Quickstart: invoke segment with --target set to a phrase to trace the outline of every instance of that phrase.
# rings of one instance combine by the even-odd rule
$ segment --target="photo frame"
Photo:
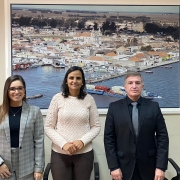
[[[172,107],[165,107],[166,110],[170,108],[171,110],[174,109],[176,113],[177,110],[179,110],[179,105],[180,104],[176,105]],[[105,107],[101,107],[99,106],[97,107],[103,110],[105,109],[105,111],[104,111],[105,113],[108,106],[108,103],[110,102],[114,100],[110,99],[109,102],[105,104],[107,105]],[[112,5],[106,5],[106,7],[110,7],[115,6],[113,7],[122,6],[123,8],[123,5],[116,4],[114,5],[110,4]],[[93,6],[90,4],[83,4],[83,6],[87,7],[89,6]],[[47,105],[45,108],[42,108],[44,107],[40,105],[35,103],[37,105],[41,107],[42,109],[47,109]],[[31,84],[33,84],[33,80],[31,83],[28,84],[30,84],[29,89],[31,89]],[[9,72],[12,73],[12,69],[10,67]],[[176,101],[179,97],[179,95],[175,97]],[[67,5],[70,6],[77,6],[73,4],[69,4],[71,5]],[[97,7],[102,6],[103,6],[102,4],[100,5],[96,5]],[[29,6],[33,4],[28,4],[25,6]],[[175,67],[179,67],[179,63],[178,65],[175,65]],[[59,83],[59,88],[57,92],[60,90],[60,85]],[[11,12],[12,9],[10,7],[10,11],[12,14],[12,10]],[[8,4],[11,6],[12,6],[13,3]],[[138,7],[137,5],[133,5],[134,7]],[[179,6],[176,6],[178,10],[179,10]],[[178,86],[177,89],[179,89],[179,85],[177,82]],[[121,84],[122,86],[123,80],[120,80],[122,81]],[[127,7],[132,7],[132,5],[131,5]],[[142,5],[140,6],[144,7],[146,6]],[[105,84],[99,84],[103,86]],[[118,84],[114,84],[115,87]],[[31,94],[33,95],[29,95],[31,96],[35,95],[34,94]],[[156,7],[155,5],[151,7]],[[171,69],[169,68],[166,69],[166,70],[168,69],[169,70]],[[162,7],[165,7],[163,4]],[[50,99],[53,97],[48,98]],[[165,69],[165,68],[162,69],[165,70]],[[150,76],[150,74],[147,75]],[[114,80],[117,81],[117,80],[118,79]],[[53,87],[55,85],[54,83]],[[98,94],[97,97],[99,97]],[[44,98],[45,97],[41,98],[44,99]],[[15,2],[14,5],[16,4]],[[12,41],[11,37],[10,38]],[[36,99],[39,100],[41,99]],[[117,10],[116,13],[117,14]],[[117,15],[115,16],[117,17]],[[12,62],[11,60],[10,62]],[[34,79],[33,77],[32,79]],[[177,92],[179,93],[179,91]],[[37,95],[36,93],[35,96],[36,95]],[[115,100],[117,100],[116,98]],[[97,101],[99,101],[98,99]],[[102,104],[104,104],[103,102]],[[165,104],[167,104],[166,102]],[[164,108],[163,106],[162,108]],[[106,12],[107,14],[107,11]],[[178,102],[179,104],[179,101]]]

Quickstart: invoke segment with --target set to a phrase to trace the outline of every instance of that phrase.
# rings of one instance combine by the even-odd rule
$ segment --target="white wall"
[[[0,100],[1,105],[2,101],[3,88],[5,80],[10,74],[10,66],[9,68],[10,62],[10,19],[9,10],[10,3],[25,3],[29,4],[33,3],[44,4],[50,4],[48,3],[55,4],[61,3],[68,4],[113,4],[136,5],[180,5],[180,0],[170,0],[172,1],[166,0],[167,1],[161,0],[158,1],[154,0],[149,1],[139,0],[136,1],[132,0],[114,0],[110,1],[106,0],[98,0],[100,1],[93,0],[89,1],[79,0],[60,0],[62,1],[56,0],[0,0],[0,95],[1,93]],[[168,112],[163,111],[164,116],[166,120],[168,130],[170,139],[170,148],[169,157],[171,157],[180,165],[180,126],[180,112],[169,109]],[[103,142],[103,133],[105,118],[105,114],[100,115],[100,120],[102,127],[102,129],[100,134],[93,142],[95,154],[95,158],[99,163],[101,180],[111,180],[107,166],[105,156]],[[51,144],[48,138],[45,139],[46,163],[49,162],[51,145]],[[170,165],[166,174],[167,178],[171,179],[170,178],[176,174]]]

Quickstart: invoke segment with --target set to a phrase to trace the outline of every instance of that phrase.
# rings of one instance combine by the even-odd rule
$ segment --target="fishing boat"
[[[172,66],[168,65],[163,67],[167,68],[172,68]]]
[[[145,71],[145,73],[153,73],[153,71]]]
[[[56,68],[65,68],[65,63],[64,63],[60,60],[53,60],[52,66]]]
[[[110,90],[111,89],[107,86],[103,86],[97,85],[96,84],[95,89],[100,90],[104,90],[104,92],[109,92]]]
[[[143,96],[141,97],[150,98],[163,98],[157,94],[150,92],[145,89],[143,90],[141,95]]]
[[[28,99],[35,99],[43,97],[43,94],[36,94],[36,95],[25,97]]]
[[[87,89],[87,93],[94,94],[103,95],[104,91],[104,90],[91,89]]]

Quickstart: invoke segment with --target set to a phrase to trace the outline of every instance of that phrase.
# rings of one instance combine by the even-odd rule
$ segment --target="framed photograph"
[[[61,91],[61,85],[67,69],[73,66],[80,66],[84,70],[86,82],[87,93],[90,93],[94,98],[98,108],[108,108],[110,102],[123,98],[126,96],[123,86],[124,84],[124,75],[129,71],[138,71],[142,74],[145,87],[142,94],[145,98],[149,98],[158,102],[161,108],[180,108],[180,74],[179,51],[179,35],[180,9],[179,5],[125,5],[115,4],[109,5],[99,4],[95,5],[89,4],[36,4],[10,3],[10,30],[11,35],[10,40],[11,58],[10,62],[11,66],[10,73],[22,75],[26,81],[27,89],[28,102],[38,106],[42,109],[47,109],[52,98],[55,94]]]

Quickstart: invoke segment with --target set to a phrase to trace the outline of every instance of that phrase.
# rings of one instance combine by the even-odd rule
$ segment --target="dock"
[[[167,65],[178,62],[180,60],[178,59],[179,60],[174,60],[164,61],[160,63],[157,63],[152,66],[145,66],[141,67],[136,71],[140,72],[154,68],[159,67],[167,68]],[[92,79],[88,80],[87,78],[86,83],[91,84],[92,84],[105,81],[115,78],[117,78],[125,75],[127,73],[120,73],[122,74],[113,75],[110,77],[106,77],[98,79],[94,79],[94,80]]]
[[[35,99],[43,97],[43,95],[42,94],[38,94],[36,95],[32,95],[34,96],[25,97],[28,99]]]
[[[127,73],[121,73],[121,74],[110,76],[112,77],[106,77],[101,79],[91,80],[87,80],[86,83],[91,84],[104,81],[116,78],[120,77],[125,75]]]

